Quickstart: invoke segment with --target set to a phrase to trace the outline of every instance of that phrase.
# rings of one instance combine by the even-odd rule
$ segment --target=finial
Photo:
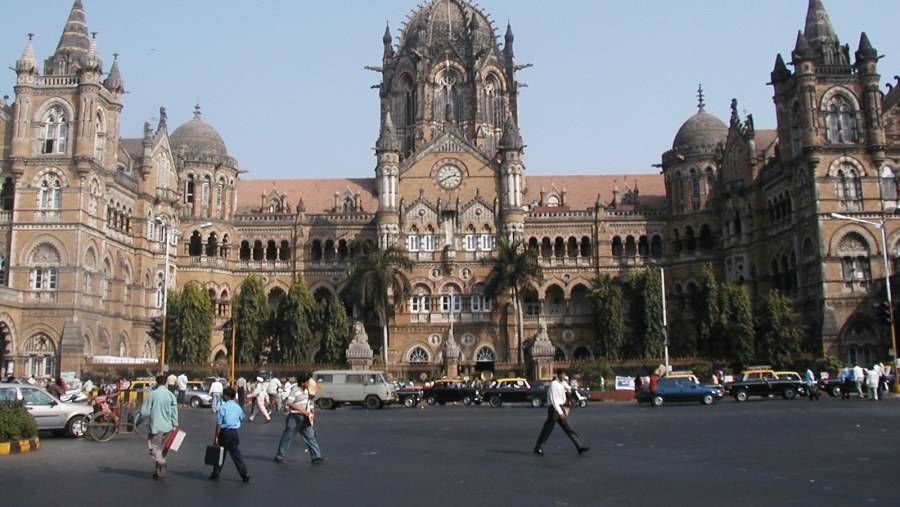
[[[91,37],[92,39],[96,39],[96,36],[98,32],[94,31],[92,32],[90,32],[92,37]]]
[[[198,102],[195,106],[194,111],[194,118],[196,119],[200,119],[201,115],[200,106]]]
[[[704,98],[703,90],[702,88],[702,84],[698,84],[698,89],[697,93],[698,99],[698,111],[703,113],[705,105],[703,100]]]
[[[33,33],[28,33],[27,36],[28,36],[28,40],[30,41],[32,40],[34,35],[36,35]]]
[[[115,61],[117,61],[117,59],[119,55],[119,53],[115,52],[114,54],[113,52],[114,60]]]

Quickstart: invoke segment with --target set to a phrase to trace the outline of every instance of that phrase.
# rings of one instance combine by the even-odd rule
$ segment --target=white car
[[[59,434],[67,434],[72,437],[83,437],[85,430],[85,418],[93,412],[92,406],[75,403],[64,402],[51,395],[41,388],[33,385],[10,383],[0,383],[0,404],[22,402],[25,408],[34,419],[38,430],[49,430]]]

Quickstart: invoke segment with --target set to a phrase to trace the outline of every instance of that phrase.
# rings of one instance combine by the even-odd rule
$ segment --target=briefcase
[[[223,466],[225,459],[225,448],[217,445],[207,445],[205,453],[204,464],[212,466]]]

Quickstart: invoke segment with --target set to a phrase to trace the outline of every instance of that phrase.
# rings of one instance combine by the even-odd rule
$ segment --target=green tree
[[[759,358],[774,366],[780,366],[784,364],[785,358],[799,353],[805,330],[803,325],[789,298],[783,295],[778,290],[774,289],[768,292],[763,299],[761,308],[756,323],[756,331],[757,343],[762,357]]]
[[[661,278],[657,269],[648,268],[637,273],[635,277],[635,294],[636,304],[634,305],[637,318],[633,320],[636,332],[635,336],[641,358],[662,358],[665,340],[663,325]]]
[[[602,275],[592,279],[592,288],[588,295],[594,314],[595,330],[594,353],[608,360],[621,360],[627,329],[624,318],[623,291],[613,280],[609,275]]]
[[[164,338],[165,344],[164,359],[165,363],[182,363],[183,361],[179,356],[177,350],[179,346],[181,332],[180,327],[181,297],[179,293],[169,290],[166,296],[166,305],[165,318],[160,317],[162,324],[159,337]]]
[[[176,312],[174,312],[178,330],[177,339],[171,340],[169,346],[171,362],[183,364],[207,364],[210,354],[210,340],[212,324],[212,305],[208,292],[196,283],[189,283],[182,288]]]
[[[376,314],[383,333],[382,357],[386,365],[388,359],[388,323],[391,316],[406,300],[410,292],[410,284],[405,271],[410,271],[415,264],[408,258],[403,250],[395,246],[379,249],[370,239],[358,239],[353,242],[351,249],[355,252],[349,264],[345,274],[347,282],[344,290],[349,300],[364,308],[371,308]]]
[[[233,320],[236,324],[236,338],[237,360],[243,364],[252,364],[258,361],[264,342],[264,331],[269,318],[270,309],[261,279],[256,276],[251,275],[241,284],[235,297],[233,305]]]
[[[700,354],[709,357],[722,357],[723,348],[719,342],[719,329],[721,318],[719,306],[720,300],[719,285],[716,280],[711,266],[707,265],[702,268],[701,278],[702,277],[700,290],[696,300],[694,309],[697,316],[697,349]]]
[[[753,313],[749,297],[743,285],[737,284],[724,284],[719,287],[721,315],[720,325],[726,346],[725,357],[737,361],[742,365],[746,366],[752,361],[754,354],[755,331],[754,326]]]
[[[543,274],[535,250],[525,248],[521,240],[510,241],[508,238],[500,236],[496,242],[497,256],[486,260],[491,266],[491,270],[488,275],[485,284],[485,293],[495,298],[501,294],[511,293],[517,322],[517,344],[518,350],[517,359],[518,367],[521,372],[524,358],[523,298],[528,288],[533,284],[540,284],[543,280]]]
[[[276,343],[274,361],[287,364],[306,363],[311,362],[314,343],[313,329],[317,320],[318,307],[303,277],[298,275],[293,280],[286,296],[280,300],[273,328],[276,332]]]
[[[334,365],[344,363],[346,359],[346,350],[349,346],[350,341],[349,320],[342,301],[336,294],[330,294],[329,297],[319,302],[321,321],[321,338],[319,354],[317,356],[317,362]]]

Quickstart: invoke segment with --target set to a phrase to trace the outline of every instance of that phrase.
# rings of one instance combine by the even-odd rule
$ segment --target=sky
[[[117,52],[125,90],[121,137],[141,138],[144,122],[157,125],[160,107],[166,107],[169,133],[192,118],[195,104],[201,105],[202,119],[217,129],[247,179],[342,177],[355,178],[374,177],[374,145],[379,132],[378,74],[363,67],[381,65],[382,37],[387,22],[397,43],[399,29],[419,3],[414,0],[82,0],[89,29],[96,33],[99,53],[108,71]],[[501,43],[508,22],[512,26],[517,64],[534,64],[516,74],[520,83],[519,118],[528,175],[563,175],[658,173],[656,167],[684,121],[697,112],[697,88],[702,84],[706,111],[727,122],[733,97],[742,118],[752,113],[757,130],[776,127],[769,78],[778,52],[787,60],[805,21],[808,0],[482,0],[476,3],[493,21]],[[851,60],[864,30],[882,58],[879,62],[882,87],[900,73],[900,0],[823,0],[840,42],[850,45]],[[0,20],[0,64],[14,68],[30,32],[39,64],[54,52],[74,0],[8,0]],[[14,96],[15,72],[0,73],[0,95]]]

